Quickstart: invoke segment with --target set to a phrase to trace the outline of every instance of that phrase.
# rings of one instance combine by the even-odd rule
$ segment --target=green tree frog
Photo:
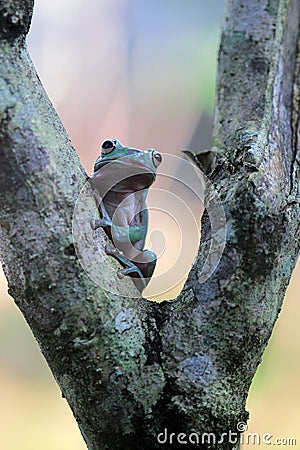
[[[95,163],[94,168],[90,181],[94,194],[98,201],[98,207],[101,219],[92,222],[92,229],[102,227],[115,246],[106,245],[106,253],[117,259],[123,267],[117,273],[119,277],[131,276],[138,289],[142,291],[150,280],[156,265],[156,254],[144,248],[145,241],[148,225],[148,213],[146,203],[146,199],[149,188],[156,179],[156,171],[162,160],[161,154],[154,149],[140,150],[122,145],[117,139],[109,139],[102,143],[101,152]]]

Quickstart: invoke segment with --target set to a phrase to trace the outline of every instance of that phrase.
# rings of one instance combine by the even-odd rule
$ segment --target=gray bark
[[[73,412],[89,449],[152,449],[164,447],[155,438],[167,428],[169,433],[215,433],[218,439],[222,433],[237,432],[237,422],[246,421],[245,402],[250,384],[272,331],[299,251],[299,56],[298,52],[300,5],[299,0],[228,0],[220,45],[215,122],[215,168],[209,175],[223,202],[227,224],[226,247],[216,271],[205,283],[199,283],[198,275],[213,236],[208,215],[204,215],[199,253],[183,291],[176,300],[159,304],[110,294],[94,284],[84,272],[75,255],[72,243],[72,216],[75,202],[86,177],[64,129],[41,85],[26,50],[25,37],[29,27],[33,5],[31,0],[2,0],[0,7],[0,189],[0,254],[9,285],[9,291],[29,324],[56,379]],[[239,447],[225,438],[223,443],[207,444],[207,438],[200,448],[233,449]],[[137,293],[130,280],[124,280],[134,297]],[[183,447],[173,441],[172,449]],[[191,443],[184,448],[196,448]]]

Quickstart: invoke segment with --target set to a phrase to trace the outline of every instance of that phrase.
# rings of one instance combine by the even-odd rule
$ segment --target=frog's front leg
[[[100,202],[98,207],[99,211],[100,209],[101,219],[91,220],[91,226],[94,231],[101,227],[110,227],[112,226],[112,222],[111,219],[108,214],[103,203],[104,202]]]

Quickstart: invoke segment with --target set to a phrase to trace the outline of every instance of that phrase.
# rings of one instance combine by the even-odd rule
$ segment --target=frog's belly
[[[131,222],[135,215],[136,207],[136,202],[135,193],[128,195],[122,195],[113,191],[109,191],[103,199],[104,206],[114,224],[121,227],[129,227]]]

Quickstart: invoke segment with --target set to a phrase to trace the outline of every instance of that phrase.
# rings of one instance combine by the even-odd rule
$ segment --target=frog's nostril
[[[157,151],[153,151],[152,156],[153,162],[156,167],[158,167],[161,162],[162,162],[162,158],[161,154]]]

